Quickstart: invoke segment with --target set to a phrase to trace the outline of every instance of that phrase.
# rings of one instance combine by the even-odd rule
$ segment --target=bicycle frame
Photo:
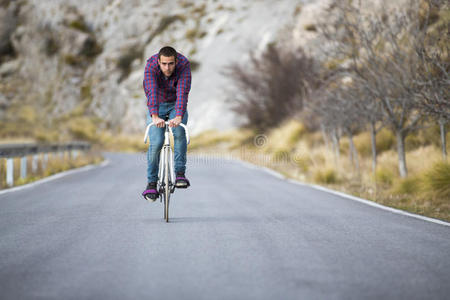
[[[165,124],[164,141],[162,149],[161,147],[160,157],[158,177],[157,188],[160,195],[160,202],[164,201],[164,217],[167,223],[169,220],[169,208],[170,196],[175,190],[175,181],[174,158],[173,151],[170,142],[170,132],[173,135],[171,127],[169,126],[169,122],[166,121]],[[145,144],[149,136],[150,127],[155,124],[151,123],[147,126],[144,138],[144,142]],[[185,130],[187,145],[190,142],[188,130],[184,124],[180,124]]]
[[[169,185],[170,191],[172,194],[175,188],[174,184],[175,180],[174,162],[173,151],[171,147],[170,142],[169,132],[171,131],[169,126],[165,126],[165,134],[164,143],[160,153],[159,169],[158,178],[158,186],[164,186],[164,182],[165,172],[169,172]],[[168,160],[168,170],[166,167],[166,160]]]

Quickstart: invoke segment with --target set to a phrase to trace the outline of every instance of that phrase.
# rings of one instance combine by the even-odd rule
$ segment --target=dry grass
[[[18,144],[33,143],[34,141],[34,139],[30,138],[16,138],[13,137],[9,138],[3,138],[0,140],[0,144]]]
[[[241,130],[221,131],[212,130],[208,131],[205,131],[198,135],[192,137],[188,150],[192,152],[201,151],[206,149],[211,150],[216,148],[225,150],[226,149],[234,150],[250,142],[254,134],[251,130]]]
[[[405,179],[399,178],[398,165],[398,156],[395,150],[395,140],[393,136],[387,129],[383,129],[377,137],[377,148],[379,152],[377,170],[374,175],[372,168],[370,145],[370,136],[365,132],[355,136],[355,143],[359,153],[360,169],[359,173],[351,162],[345,149],[346,139],[342,139],[343,149],[338,160],[332,151],[325,146],[320,133],[310,133],[305,130],[302,124],[296,121],[289,121],[265,134],[260,134],[250,131],[208,132],[193,138],[193,147],[189,150],[195,153],[213,153],[217,156],[225,155],[246,160],[252,163],[272,168],[288,177],[306,182],[319,184],[380,203],[389,206],[439,219],[450,221],[450,163],[443,163],[439,146],[425,134],[419,133],[416,137],[409,140],[409,150],[406,155],[409,176]]]
[[[104,151],[121,152],[139,152],[146,151],[148,144],[144,144],[143,139],[143,135],[114,135],[110,133],[105,132],[100,135],[99,140],[99,145]]]
[[[294,148],[296,144],[300,139],[302,135],[306,132],[305,128],[303,124],[295,120],[289,120],[278,127],[270,131],[267,137],[267,145],[264,149],[268,152],[285,151],[289,151]]]

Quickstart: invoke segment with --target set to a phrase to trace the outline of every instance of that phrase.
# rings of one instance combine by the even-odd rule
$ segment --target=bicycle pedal
[[[185,189],[189,187],[189,184],[185,183],[179,183],[175,185],[176,188],[180,188]]]
[[[155,202],[156,201],[158,197],[154,198],[154,199],[149,196],[150,195],[146,195],[144,196],[145,200],[147,200],[149,202]]]

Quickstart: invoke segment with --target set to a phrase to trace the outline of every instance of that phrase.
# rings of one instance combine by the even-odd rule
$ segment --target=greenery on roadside
[[[240,62],[231,63],[226,73],[231,83],[230,100],[235,109],[242,117],[247,129],[253,131],[254,139],[241,140],[241,149],[233,154],[239,158],[275,169],[281,173],[300,180],[324,185],[394,207],[450,221],[450,180],[448,156],[448,133],[450,117],[449,78],[449,37],[447,33],[450,22],[448,1],[434,0],[407,1],[404,5],[384,5],[370,11],[358,1],[335,1],[314,24],[309,24],[303,29],[316,36],[321,45],[306,54],[304,50],[288,42],[269,44],[263,52],[249,52],[249,61],[245,66]],[[200,151],[224,151],[228,155],[235,147],[226,147],[222,138],[218,147]],[[235,146],[237,137],[228,141]]]
[[[378,157],[395,143],[398,161],[397,165],[400,176],[406,179],[409,169],[405,153],[431,142],[442,146],[442,155],[445,159],[446,132],[450,118],[449,80],[449,40],[447,32],[450,7],[445,1],[422,0],[418,1],[408,0],[407,5],[395,7],[396,13],[392,14],[393,7],[383,6],[372,11],[352,1],[338,1],[326,10],[326,17],[307,30],[313,31],[323,45],[306,55],[302,48],[274,43],[268,45],[264,51],[250,51],[248,63],[232,62],[225,73],[230,80],[230,100],[235,111],[241,114],[246,127],[259,131],[271,130],[290,118],[300,119],[308,130],[323,133],[338,159],[340,150],[348,151],[356,173],[360,173],[359,155],[372,154],[372,169],[376,168]]]
[[[355,172],[354,166],[349,158],[349,147],[340,148],[340,157],[337,159],[331,145],[326,143],[320,133],[307,130],[301,122],[292,119],[264,133],[249,129],[235,130],[222,132],[214,131],[205,132],[192,138],[191,146],[187,150],[192,154],[200,154],[221,157],[231,157],[248,161],[255,164],[271,168],[288,177],[305,182],[322,185],[389,206],[439,219],[450,221],[450,162],[442,160],[439,147],[434,143],[438,141],[419,138],[409,143],[414,143],[414,147],[408,144],[406,155],[409,162],[410,171],[407,178],[400,178],[397,167],[397,154],[395,150],[396,144],[392,142],[392,137],[388,131],[380,135],[377,145],[380,151],[378,164],[376,172],[372,172],[370,151],[363,151],[359,152],[360,166],[360,173]],[[367,133],[363,132],[355,136],[359,150],[364,147],[364,143],[367,139]],[[347,138],[342,138],[341,145],[348,143]]]

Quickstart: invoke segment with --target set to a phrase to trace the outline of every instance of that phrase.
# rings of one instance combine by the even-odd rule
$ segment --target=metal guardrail
[[[57,144],[10,144],[0,145],[0,158],[8,158],[19,157],[41,153],[58,152],[77,150],[86,151],[90,149],[91,145],[85,142],[71,142],[73,143]]]
[[[32,155],[32,170],[34,173],[37,169],[38,161],[39,160],[38,155],[42,153],[44,154],[42,165],[43,169],[45,169],[48,161],[48,153],[60,153],[60,157],[64,158],[64,153],[68,152],[71,158],[76,158],[78,155],[78,151],[89,151],[91,147],[90,143],[82,142],[70,142],[72,143],[56,144],[8,144],[0,145],[0,159],[6,158],[6,183],[9,187],[14,185],[14,158],[20,158],[20,178],[27,178],[27,157]]]

